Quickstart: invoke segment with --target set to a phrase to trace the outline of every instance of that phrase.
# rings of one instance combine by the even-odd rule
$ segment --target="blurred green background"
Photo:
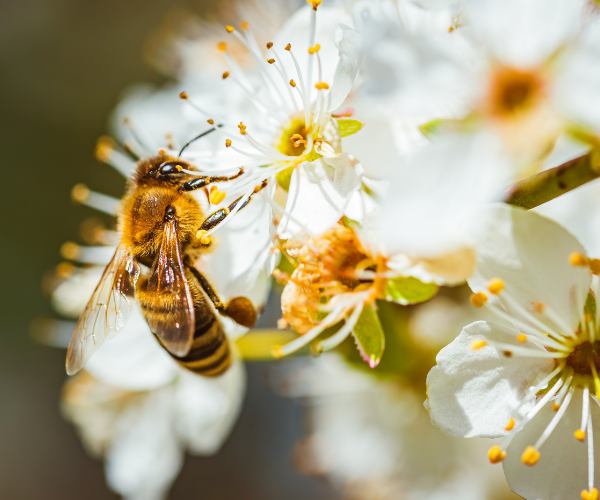
[[[160,83],[162,79],[142,61],[143,44],[172,8],[183,7],[199,13],[212,2],[173,0],[6,0],[0,4],[0,56],[2,76],[0,83],[2,178],[1,310],[0,351],[0,499],[116,499],[105,486],[101,462],[87,457],[72,427],[62,420],[58,407],[60,390],[65,378],[64,351],[35,344],[28,333],[33,318],[53,315],[47,298],[42,291],[42,276],[60,263],[59,248],[64,241],[77,239],[79,224],[93,211],[70,203],[71,186],[82,181],[96,190],[120,197],[124,185],[119,175],[92,157],[96,139],[106,132],[107,117],[127,85],[142,81]],[[338,497],[324,481],[302,476],[293,469],[291,455],[294,442],[303,434],[302,407],[297,403],[274,396],[264,383],[265,365],[255,364],[248,367],[250,387],[241,418],[221,452],[214,458],[188,458],[172,492],[171,499],[202,498],[206,500],[230,498],[259,499],[330,499]],[[263,319],[263,326],[274,325],[275,315]]]

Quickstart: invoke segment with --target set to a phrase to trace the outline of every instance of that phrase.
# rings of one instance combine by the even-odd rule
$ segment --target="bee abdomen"
[[[191,350],[185,357],[181,358],[173,356],[182,366],[191,371],[200,375],[207,376],[216,376],[226,371],[231,366],[231,352],[228,339],[223,329],[221,324],[215,316],[212,321],[197,328],[194,335],[194,340]]]

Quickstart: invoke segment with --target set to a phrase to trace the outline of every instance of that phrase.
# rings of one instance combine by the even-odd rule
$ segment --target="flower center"
[[[574,370],[575,374],[591,376],[593,375],[591,365],[593,363],[597,371],[600,371],[600,357],[598,353],[600,353],[600,341],[596,341],[592,343],[586,341],[574,348],[573,352],[566,358],[566,364]]]
[[[305,151],[308,135],[305,123],[304,116],[296,115],[291,118],[282,129],[280,135],[274,145],[277,150],[283,154],[289,156],[301,156]]]
[[[490,91],[490,107],[493,114],[501,116],[513,114],[532,104],[532,103],[540,93],[542,88],[542,81],[538,74],[534,72],[503,67],[495,71],[492,80]]]

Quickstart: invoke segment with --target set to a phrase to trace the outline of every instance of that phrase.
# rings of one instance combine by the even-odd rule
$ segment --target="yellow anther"
[[[79,183],[75,185],[72,189],[71,194],[73,201],[80,203],[84,203],[87,199],[89,195],[90,191],[88,187],[84,184]]]
[[[588,323],[592,321],[592,315],[588,313],[587,313],[585,314],[584,315],[584,322]]]
[[[578,441],[583,442],[585,439],[585,435],[586,435],[584,431],[580,429],[578,429],[574,434],[575,437]]]
[[[295,134],[290,137],[291,142],[294,144],[294,147],[298,147],[302,144],[307,144],[307,141],[299,134]]]
[[[282,346],[276,346],[272,348],[271,353],[274,358],[279,359],[283,357],[284,355],[283,351]]]
[[[313,10],[316,11],[317,11],[318,6],[321,4],[321,0],[307,0],[307,3],[312,5]]]
[[[595,488],[594,487],[591,491],[585,490],[581,491],[581,496],[582,500],[599,500],[600,496],[600,492]]]
[[[56,266],[55,272],[56,276],[62,279],[66,279],[74,274],[77,268],[71,263],[67,262],[62,262]]]
[[[595,275],[600,275],[600,259],[595,259],[595,258],[589,260],[589,265],[591,272]]]
[[[166,151],[163,149],[159,149],[158,152],[161,155],[166,155]]]
[[[505,428],[506,431],[510,431],[514,428],[515,424],[515,422],[514,418],[511,418],[508,423],[506,427]]]
[[[470,296],[470,300],[473,306],[477,307],[481,307],[487,302],[488,298],[484,293],[480,292],[476,293],[475,293]]]
[[[454,31],[455,28],[452,26],[450,26],[448,30],[450,32]]]
[[[289,83],[292,87],[296,87],[296,83],[292,78]]]
[[[558,404],[555,402],[553,402],[552,405],[553,411],[557,412],[560,408],[560,404]]]
[[[489,451],[488,452],[488,456],[491,464],[497,464],[501,462],[505,459],[506,455],[506,453],[502,451],[500,447],[496,445],[496,446],[491,447]]]
[[[270,65],[271,64],[275,63],[275,59],[273,58],[269,58],[271,59],[267,59],[267,61]]]
[[[542,303],[535,303],[533,307],[536,312],[541,313],[545,310],[545,305]]]
[[[311,55],[319,51],[320,47],[320,45],[316,43],[314,47],[309,47],[308,51]]]
[[[480,349],[486,346],[487,344],[486,340],[482,339],[472,339],[471,342],[471,349],[475,351]]]
[[[212,125],[215,123],[213,119],[208,119],[207,122]]]
[[[187,100],[188,98],[188,96],[186,92],[184,91],[182,91],[179,95],[180,98],[184,100]]]
[[[97,141],[95,151],[95,156],[98,161],[104,162],[108,162],[111,153],[114,148],[115,144],[114,140],[107,136],[101,136]]]
[[[528,446],[523,453],[521,459],[524,464],[530,466],[534,466],[539,461],[540,455],[539,451],[532,446]]]
[[[583,254],[578,252],[572,252],[569,257],[569,260],[572,266],[586,266],[588,265],[588,261],[587,257]]]
[[[273,45],[273,42],[267,42],[266,47],[268,48],[266,49],[271,49]]]
[[[200,238],[200,240],[201,244],[206,245],[208,245],[212,243],[212,237],[209,235],[205,235]]]
[[[503,280],[499,278],[495,278],[491,279],[488,285],[488,289],[491,294],[498,295],[505,287],[505,285]]]
[[[240,122],[238,126],[238,127],[240,130],[240,134],[245,135],[246,133],[246,126],[242,123],[244,122]]]
[[[323,82],[319,82],[315,84],[315,88],[319,90],[322,90],[329,89],[329,85],[327,83]]]
[[[80,246],[73,242],[68,241],[62,244],[60,248],[60,253],[63,258],[70,260],[76,260],[79,256],[81,251]]]
[[[246,21],[242,21],[240,25],[242,30],[248,30],[249,28],[249,23]]]
[[[288,322],[285,319],[281,318],[277,320],[277,328],[283,330],[287,329],[289,326]]]
[[[229,71],[224,71],[222,75],[222,79],[224,79],[228,78],[230,74]]]
[[[234,27],[229,25],[226,25],[225,28],[228,33],[232,33],[234,31]]]
[[[217,48],[218,50],[223,52],[227,50],[227,44],[224,42],[220,42],[217,44]]]
[[[217,205],[222,202],[226,195],[226,193],[222,192],[217,189],[212,190],[211,188],[210,197],[210,202],[215,205]]]
[[[519,342],[523,343],[527,341],[527,337],[526,335],[521,333],[517,337],[518,342]]]
[[[200,239],[199,240],[207,234],[207,231],[201,229],[197,231],[196,235],[196,239]]]
[[[289,43],[284,47],[286,51],[290,51],[291,49],[291,44]]]
[[[230,147],[232,145],[232,141],[230,139],[226,139],[225,143],[226,147]]]

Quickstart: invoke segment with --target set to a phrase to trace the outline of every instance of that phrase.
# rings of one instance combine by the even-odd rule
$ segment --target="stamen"
[[[246,21],[242,21],[240,25],[242,30],[248,30],[249,28],[249,23]]]
[[[598,500],[600,495],[599,491],[597,489],[593,488],[590,490],[584,490],[581,492],[581,496],[582,500]]]
[[[308,131],[310,128],[310,115],[309,96],[306,89],[301,69],[297,60],[295,57],[290,44],[288,44],[285,48],[289,52],[294,64],[300,84],[300,88],[298,90],[302,99],[304,109],[305,119],[305,125]]]
[[[125,177],[129,177],[135,169],[135,163],[127,156],[115,149],[115,142],[112,138],[105,136],[101,136],[97,142],[95,152],[96,159],[101,162],[109,164]]]
[[[338,307],[331,312],[321,323],[313,328],[303,335],[283,346],[278,346],[272,349],[272,353],[275,358],[280,358],[290,354],[300,349],[316,338],[324,330],[328,327],[338,322],[346,311],[347,310],[340,307]]]
[[[505,287],[504,281],[502,279],[498,278],[495,278],[491,279],[488,285],[488,291],[494,295],[498,295]]]
[[[585,387],[583,390],[582,411],[582,415],[581,426],[579,430],[584,437],[580,440],[576,433],[576,437],[579,441],[583,441],[583,438],[585,438],[585,433],[589,415],[589,388]]]
[[[217,49],[222,52],[225,52],[227,49],[227,44],[224,42],[219,42],[217,45]]]
[[[569,262],[570,260],[571,265],[579,267],[584,267],[588,265],[588,261],[587,257],[583,254],[578,252],[572,252],[569,257]]]
[[[296,87],[296,84],[294,80],[292,78],[289,83],[291,87]]]
[[[266,45],[266,46],[268,50],[272,48],[273,46],[273,42],[268,42]]]
[[[569,353],[565,352],[551,352],[541,348],[538,350],[532,349],[525,347],[516,346],[512,344],[497,342],[490,342],[490,344],[499,350],[503,351],[505,355],[508,353],[526,357],[553,358],[555,359],[568,357]]]
[[[318,43],[314,45],[316,46],[310,47],[309,47],[308,51],[310,55],[314,54],[319,51],[320,47],[320,46]]]
[[[594,500],[598,500],[600,496],[598,490],[594,488],[594,454],[593,431],[591,417],[591,412],[588,416],[588,480],[588,486],[590,494],[590,499]]]
[[[515,425],[515,421],[514,418],[511,418],[509,421],[509,422],[505,428],[505,430],[509,432],[513,429]]]
[[[229,25],[226,25],[225,28],[228,33],[233,33],[234,31],[234,27]]]
[[[488,452],[488,456],[491,464],[497,464],[501,462],[505,459],[506,455],[506,453],[502,451],[501,447],[497,445],[492,447],[491,447],[489,451]]]
[[[233,142],[229,139],[227,139],[226,138],[225,145],[227,148],[231,147],[232,143]]]
[[[315,84],[315,88],[319,90],[324,90],[329,89],[329,85],[325,82],[319,82]]]
[[[523,343],[525,343],[527,340],[527,336],[521,333],[522,334],[517,335],[517,341]]]
[[[530,466],[534,466],[538,462],[540,457],[540,453],[532,446],[528,446],[523,453],[521,459],[524,464]]]
[[[560,421],[566,411],[574,393],[575,389],[574,387],[571,387],[568,392],[563,403],[560,408],[554,416],[549,424],[533,447],[535,450],[539,450],[543,445],[548,438],[552,433]],[[527,463],[523,458],[523,460],[526,465],[534,465],[537,461],[535,459],[535,463],[531,464]],[[539,457],[539,451],[538,453],[538,459]]]
[[[90,207],[110,215],[115,216],[118,214],[118,208],[120,204],[120,200],[104,194],[92,191],[84,184],[78,184],[73,187],[71,194],[73,201]]]
[[[595,258],[589,260],[589,265],[591,272],[595,275],[599,275],[600,273],[600,260]]]
[[[273,64],[275,63],[275,59],[274,58],[271,58],[267,59],[267,61],[269,64]]]
[[[211,204],[216,205],[220,204],[222,202],[226,195],[226,193],[221,191],[215,186],[213,185],[210,190],[210,200]]]
[[[99,264],[106,265],[110,260],[114,252],[114,247],[106,246],[80,246],[73,242],[65,242],[61,247],[60,252],[63,258],[87,264]]]
[[[222,78],[223,80],[227,79],[230,75],[230,72],[229,71],[225,71],[224,73],[223,71]]]
[[[486,303],[488,299],[486,295],[485,294],[481,292],[476,292],[478,293],[475,293],[470,296],[470,300],[473,306],[477,307],[481,307]]]
[[[360,302],[354,309],[351,315],[346,321],[344,326],[336,333],[327,339],[321,342],[316,346],[316,350],[320,353],[337,347],[342,342],[343,342],[353,329],[356,324],[364,306],[364,302]]]
[[[470,344],[473,351],[479,350],[487,345],[487,341],[483,339],[472,339]]]
[[[591,369],[595,387],[596,391],[596,395],[597,397],[600,392],[600,379],[597,372],[594,361],[591,357],[588,360]]]

